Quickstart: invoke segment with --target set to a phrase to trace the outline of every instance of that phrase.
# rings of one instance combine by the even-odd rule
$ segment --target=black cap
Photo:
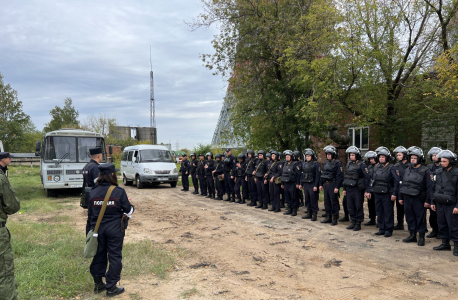
[[[0,152],[0,159],[9,158],[13,158],[15,157],[8,152]]]
[[[116,169],[114,164],[112,163],[107,163],[103,164],[100,164],[98,167],[101,175],[105,175],[114,173],[120,170],[118,169]]]
[[[95,155],[100,154],[102,153],[102,149],[99,147],[95,148],[91,148],[89,149],[90,155]]]
[[[231,148],[227,148],[226,151],[227,152],[231,151]]]
[[[187,155],[185,154],[183,154],[182,157],[187,157]]]

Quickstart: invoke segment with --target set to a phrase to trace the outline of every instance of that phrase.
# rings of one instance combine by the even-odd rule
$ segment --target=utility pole
[[[156,128],[155,109],[155,105],[154,86],[154,80],[152,68],[151,49],[151,45],[150,47],[150,63],[151,67],[150,76],[150,126],[152,131],[154,129],[152,128]],[[153,132],[151,134],[150,140],[152,145],[154,142]],[[158,135],[157,134],[157,129],[154,134]]]
[[[177,139],[176,144],[176,151],[179,151],[179,143]]]

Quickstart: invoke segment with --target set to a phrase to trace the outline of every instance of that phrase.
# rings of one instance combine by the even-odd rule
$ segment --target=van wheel
[[[46,197],[51,198],[56,198],[58,195],[55,190],[49,189],[45,189]]]
[[[144,184],[140,181],[140,177],[138,174],[136,177],[136,185],[138,189],[142,189],[144,186]]]
[[[171,182],[170,184],[172,188],[175,188],[177,186],[177,182]]]
[[[126,176],[124,174],[123,177],[123,183],[125,186],[129,186],[133,184],[133,181],[128,181]]]

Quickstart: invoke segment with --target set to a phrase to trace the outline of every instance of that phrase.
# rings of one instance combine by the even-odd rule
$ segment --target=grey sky
[[[202,66],[199,53],[212,53],[211,40],[217,29],[203,30],[192,33],[182,20],[190,20],[201,12],[200,0],[134,1],[101,0],[97,1],[3,1],[0,13],[0,71],[3,75],[5,83],[9,83],[18,91],[19,99],[24,103],[24,111],[31,116],[34,123],[40,130],[50,119],[49,110],[56,105],[63,105],[64,98],[71,97],[83,120],[90,114],[105,113],[117,119],[120,125],[130,125],[149,126],[149,47],[152,46],[153,69],[155,77],[156,119],[158,131],[158,142],[179,142],[180,146],[190,148],[199,142],[210,143],[220,111],[227,84]]]

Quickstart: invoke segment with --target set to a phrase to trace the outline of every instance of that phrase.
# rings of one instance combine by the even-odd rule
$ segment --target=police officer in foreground
[[[197,165],[197,176],[196,176],[200,183],[201,192],[201,196],[207,196],[207,188],[205,172],[205,166],[207,163],[207,162],[204,158],[204,154],[199,154],[199,161]]]
[[[449,150],[443,150],[436,155],[440,158],[442,168],[435,171],[435,185],[432,198],[431,209],[437,212],[438,230],[438,238],[442,239],[441,245],[433,248],[433,250],[442,251],[451,251],[450,240],[454,241],[454,249],[453,254],[458,257],[458,173],[458,169],[454,167],[458,162],[457,155]]]
[[[215,162],[213,159],[213,155],[210,151],[206,154],[207,160],[207,164],[204,166],[205,170],[206,181],[207,185],[208,195],[206,198],[209,198],[216,199],[215,192],[215,187],[213,177],[213,172],[215,169]]]
[[[14,273],[14,265],[13,252],[11,242],[11,236],[9,231],[6,227],[6,223],[9,215],[15,214],[20,208],[20,203],[15,194],[10,184],[6,174],[11,161],[12,156],[7,152],[0,152],[0,222],[0,261],[2,265],[2,269],[0,271],[0,298],[8,300],[16,300],[18,296],[17,283]]]
[[[281,180],[284,191],[285,200],[288,205],[287,211],[283,214],[286,215],[296,216],[299,205],[298,200],[296,196],[296,187],[300,184],[300,179],[299,166],[296,166],[293,160],[293,152],[290,150],[286,150],[284,153],[286,160],[282,167],[282,171]]]
[[[337,158],[338,154],[336,149],[333,145],[328,145],[323,149],[325,152],[327,160],[325,162],[322,169],[320,190],[323,191],[324,189],[324,199],[326,214],[326,219],[322,220],[321,223],[330,223],[334,226],[337,225],[339,214],[340,209],[339,196],[339,190],[342,185],[343,179],[343,167],[341,161]]]
[[[130,203],[124,189],[118,186],[116,172],[119,171],[112,163],[98,165],[100,173],[97,179],[97,186],[90,191],[90,201],[88,209],[91,216],[90,228],[94,229],[106,195],[111,186],[116,186],[113,190],[109,198],[98,232],[98,248],[90,266],[90,272],[93,277],[95,285],[94,292],[99,293],[105,290],[107,291],[107,296],[115,296],[125,292],[124,288],[115,286],[121,278],[122,262],[122,252],[123,242],[127,225],[127,221],[132,215],[134,208]],[[106,279],[106,284],[102,282],[104,276]],[[107,272],[108,262],[109,267]]]
[[[436,147],[432,147],[427,154],[432,162],[431,164],[427,165],[427,166],[431,171],[435,175],[435,171],[442,168],[440,158],[437,157],[437,154],[443,149]],[[428,208],[430,212],[429,219],[429,223],[432,230],[431,233],[426,236],[428,238],[433,238],[437,237],[438,228],[437,219],[437,213],[431,209],[430,208],[430,203],[427,203],[427,210]]]
[[[405,206],[405,215],[410,235],[402,241],[406,243],[417,242],[416,234],[419,233],[418,246],[425,246],[425,235],[427,231],[426,218],[426,206],[429,206],[431,194],[434,186],[433,175],[430,169],[422,165],[425,161],[424,155],[421,148],[417,147],[407,153],[410,161],[410,165],[405,171],[401,181],[399,192],[400,198],[399,200],[400,204]]]
[[[310,219],[313,221],[317,221],[317,214],[319,211],[318,203],[319,193],[319,189],[321,177],[321,165],[317,162],[317,158],[315,153],[312,149],[308,148],[304,150],[305,160],[300,165],[301,177],[300,181],[301,183],[300,189],[304,190],[307,213],[302,219]]]
[[[361,228],[361,224],[364,219],[364,210],[363,206],[364,202],[364,191],[369,191],[369,183],[370,181],[368,168],[362,160],[361,152],[356,146],[351,146],[345,151],[349,156],[349,161],[347,164],[343,184],[343,195],[347,197],[347,201],[348,209],[352,224],[345,228],[355,231],[359,231]]]
[[[216,163],[215,170],[212,171],[213,177],[215,181],[216,193],[217,191],[217,196],[215,200],[223,200],[224,190],[224,165],[222,161],[222,154],[216,154],[215,157]]]
[[[246,158],[245,154],[242,153],[238,155],[239,162],[236,163],[235,176],[235,192],[237,199],[237,203],[241,204],[246,203],[246,200],[248,196],[247,182],[245,181],[246,171],[246,164],[247,166]],[[242,188],[242,193],[241,195],[240,188]]]
[[[248,185],[250,203],[247,204],[247,206],[256,206],[257,194],[257,188],[254,179],[253,173],[255,169],[256,161],[254,150],[247,149],[247,154],[248,158],[247,165],[247,174],[245,180],[247,181]]]
[[[226,184],[226,191],[228,195],[228,198],[224,200],[226,201],[235,202],[235,190],[234,192],[235,181],[234,183],[235,176],[236,158],[232,153],[230,148],[226,148],[226,158],[224,162],[225,166],[224,172],[224,176]]]
[[[179,172],[181,173],[182,179],[182,187],[181,191],[189,191],[189,176],[190,164],[189,162],[186,154],[183,154],[182,156],[182,160]]]
[[[83,179],[83,190],[82,197],[86,198],[90,195],[86,195],[85,187],[94,188],[96,185],[96,181],[100,172],[98,168],[99,164],[102,162],[103,158],[102,148],[98,147],[94,148],[90,148],[89,151],[91,159],[85,166],[82,171]],[[86,227],[86,237],[90,229],[90,221],[91,217],[88,209],[88,217]],[[126,184],[126,179],[124,176],[124,184]]]
[[[372,194],[366,191],[365,197],[369,199],[373,196],[375,200],[377,216],[377,221],[379,225],[379,231],[374,235],[383,235],[386,237],[391,237],[394,226],[394,203],[397,197],[399,180],[393,169],[393,164],[390,163],[391,157],[391,153],[386,147],[382,147],[377,154],[378,165],[374,167],[370,186]]]
[[[371,195],[370,199],[366,198],[367,199],[367,203],[369,214],[369,218],[370,220],[366,223],[363,225],[367,226],[376,225],[376,213],[375,202],[375,198],[372,193],[369,188],[369,190],[366,190],[366,193],[370,193]],[[377,159],[377,153],[374,151],[367,151],[364,157],[365,158],[369,173],[369,177],[371,180],[375,166],[378,164]]]
[[[404,173],[409,166],[410,166],[410,162],[408,162],[408,152],[406,148],[402,146],[398,146],[392,151],[396,156],[397,162],[394,166],[393,170],[395,171],[397,177],[401,180],[404,175]],[[394,230],[404,230],[404,221],[405,211],[404,205],[401,205],[399,201],[401,195],[398,193],[396,201],[396,206],[397,224],[394,228]]]
[[[196,153],[191,153],[191,157],[189,173],[191,174],[192,181],[194,188],[194,192],[191,194],[199,194],[198,189],[199,189],[199,185],[197,177],[197,166],[198,162],[197,158]]]
[[[255,176],[255,181],[257,189],[257,193],[259,204],[254,208],[259,208],[268,209],[268,195],[266,190],[265,179],[265,175],[267,170],[266,165],[267,161],[265,157],[266,153],[263,149],[258,152],[258,158],[255,167],[255,169],[251,175]]]

